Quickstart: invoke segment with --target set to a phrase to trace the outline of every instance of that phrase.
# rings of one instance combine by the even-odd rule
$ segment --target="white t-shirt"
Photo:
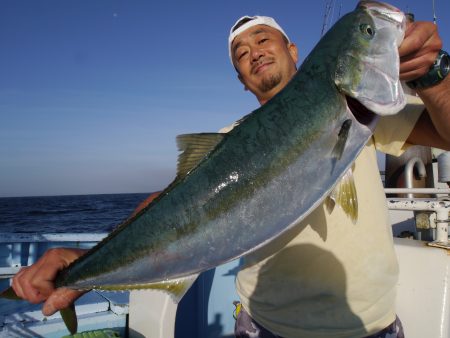
[[[260,324],[275,334],[288,338],[313,337],[360,337],[374,333],[390,325],[395,319],[395,299],[398,270],[385,196],[377,165],[376,149],[398,156],[404,151],[405,142],[423,109],[423,105],[415,105],[394,116],[381,119],[373,138],[369,141],[354,163],[353,170],[359,205],[359,215],[356,225],[337,205],[330,214],[323,204],[290,231],[258,251],[244,258],[244,267],[238,274],[236,282],[237,290],[244,308]]]

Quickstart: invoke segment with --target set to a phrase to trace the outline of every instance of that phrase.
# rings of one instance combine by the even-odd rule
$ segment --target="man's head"
[[[244,16],[235,23],[230,32],[229,39],[229,47],[230,59],[238,73],[238,78],[244,85],[246,90],[250,90],[257,98],[262,105],[266,102],[284,87],[295,73],[298,59],[297,48],[289,39],[280,26],[272,18],[259,16],[252,17]]]

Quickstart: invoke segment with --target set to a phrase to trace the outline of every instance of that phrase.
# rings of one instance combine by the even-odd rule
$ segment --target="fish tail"
[[[61,316],[67,328],[72,335],[76,333],[78,325],[77,320],[76,312],[74,303],[73,305],[72,303],[69,307],[61,310],[60,311]],[[3,298],[11,300],[23,300],[20,296],[19,298],[11,286],[0,293],[0,298]]]

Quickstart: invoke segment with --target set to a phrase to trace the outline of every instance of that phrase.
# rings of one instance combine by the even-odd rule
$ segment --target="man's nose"
[[[252,48],[251,53],[252,61],[258,61],[264,54],[264,50],[258,47],[254,47],[256,48]]]

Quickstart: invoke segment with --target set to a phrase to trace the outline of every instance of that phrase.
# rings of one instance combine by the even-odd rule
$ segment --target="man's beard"
[[[268,78],[264,77],[260,83],[259,83],[258,87],[261,92],[268,92],[278,85],[281,81],[282,80],[282,76],[280,73],[276,73],[278,74],[270,75]]]

